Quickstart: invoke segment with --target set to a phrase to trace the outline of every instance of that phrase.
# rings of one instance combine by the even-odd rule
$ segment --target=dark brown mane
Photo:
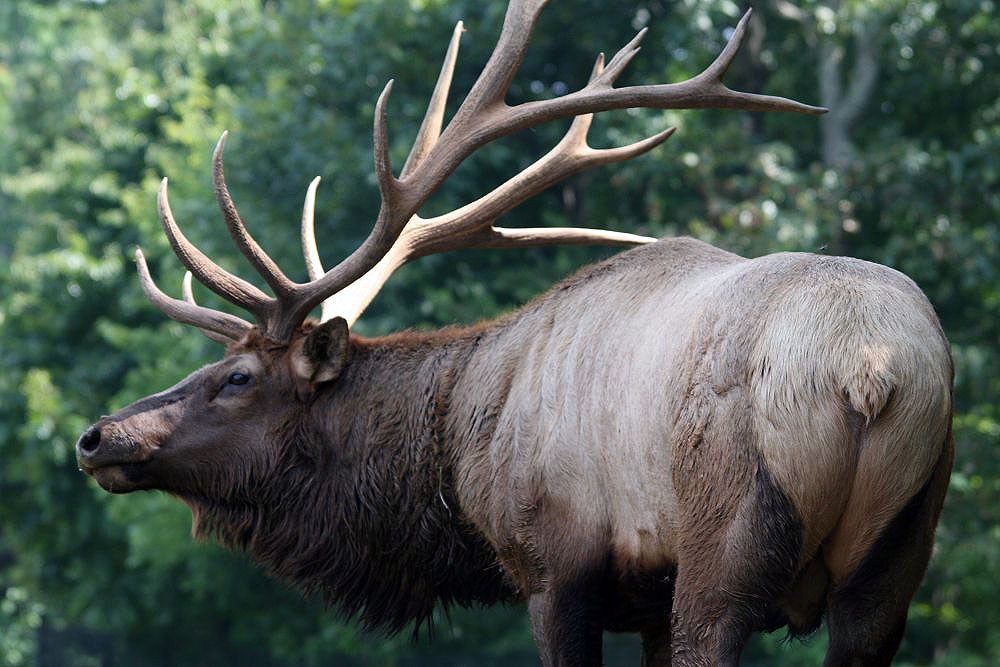
[[[273,574],[308,594],[318,593],[347,616],[359,618],[366,627],[397,633],[413,621],[416,629],[429,620],[435,604],[490,604],[514,598],[491,549],[462,517],[452,487],[447,443],[441,441],[438,422],[450,399],[446,372],[440,374],[435,385],[408,387],[387,385],[384,393],[351,398],[343,395],[373,371],[367,360],[392,355],[402,364],[448,365],[451,354],[426,359],[415,352],[425,335],[412,331],[385,341],[368,340],[356,349],[341,381],[319,393],[308,408],[294,411],[291,418],[277,427],[274,436],[280,443],[271,473],[261,476],[250,498],[218,487],[223,480],[200,480],[199,488],[217,488],[214,500],[187,498],[195,514],[196,535],[215,537],[230,548],[246,551]],[[423,394],[426,411],[414,411],[413,392]],[[461,339],[457,329],[450,334]]]

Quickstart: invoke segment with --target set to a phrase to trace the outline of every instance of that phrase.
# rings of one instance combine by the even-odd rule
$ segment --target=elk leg
[[[679,412],[672,441],[674,486],[678,494],[679,526],[677,552],[677,574],[671,618],[671,648],[674,666],[736,665],[750,632],[774,627],[777,601],[790,587],[799,569],[804,534],[801,516],[769,470],[755,445],[759,438],[749,417],[754,412],[748,394],[737,385],[720,390],[722,379],[696,377]],[[715,368],[712,353],[704,355],[709,369]]]
[[[775,600],[785,592],[795,578],[802,546],[802,526],[794,507],[769,474],[762,461],[758,463],[749,486],[723,530],[710,535],[702,535],[681,549],[672,617],[672,639],[673,665],[737,665],[745,643],[751,632],[773,627],[776,610]]]
[[[602,582],[587,577],[579,579],[570,584],[552,584],[547,591],[532,594],[529,598],[528,605],[533,633],[544,667],[600,666],[602,662],[602,649],[603,627],[601,596]]]
[[[841,583],[835,584],[829,598],[827,620],[830,638],[827,654],[824,663],[825,667],[838,667],[842,665],[877,666],[890,665],[902,639],[909,604],[923,577],[931,554],[935,529],[949,480],[954,448],[951,435],[929,481],[887,526],[858,568]]]

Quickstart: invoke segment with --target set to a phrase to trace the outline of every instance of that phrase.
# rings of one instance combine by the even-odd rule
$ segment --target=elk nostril
[[[80,452],[84,454],[93,454],[99,447],[101,439],[101,430],[97,427],[90,427],[80,438],[77,445]]]

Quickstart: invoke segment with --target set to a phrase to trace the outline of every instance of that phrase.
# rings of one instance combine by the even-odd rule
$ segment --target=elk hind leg
[[[762,461],[758,459],[745,493],[739,502],[726,528],[718,534],[711,545],[706,544],[704,535],[697,537],[698,547],[680,555],[672,619],[673,665],[737,665],[744,646],[751,632],[774,627],[778,610],[775,602],[787,591],[799,568],[803,539],[801,520],[789,499],[773,479]]]
[[[935,530],[950,476],[954,450],[952,437],[950,433],[930,478],[887,525],[858,566],[840,582],[835,584],[829,596],[827,618],[830,641],[824,665],[828,667],[855,665],[870,666],[890,665],[903,636],[909,604],[923,577],[931,554]]]

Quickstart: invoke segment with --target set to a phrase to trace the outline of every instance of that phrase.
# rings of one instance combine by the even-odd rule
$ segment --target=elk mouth
[[[126,463],[106,466],[94,469],[82,469],[85,473],[92,477],[105,491],[115,494],[122,494],[152,488],[152,481],[144,470],[146,464],[142,462],[136,463]]]
[[[89,467],[81,463],[80,470],[95,480],[105,491],[116,494],[122,494],[144,489],[152,488],[152,480],[147,470],[148,461],[134,461],[108,464],[97,467]]]

